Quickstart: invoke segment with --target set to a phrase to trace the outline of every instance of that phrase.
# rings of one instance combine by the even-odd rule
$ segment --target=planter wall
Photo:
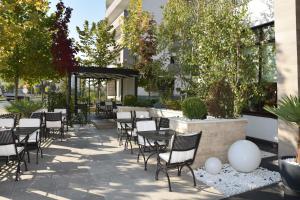
[[[248,120],[248,125],[247,123],[246,130],[247,136],[264,140],[278,143],[278,120],[276,119],[265,117],[255,116],[247,115],[243,115],[243,118]]]
[[[122,106],[118,106],[118,111],[121,112],[138,111],[149,111],[150,115],[150,116],[155,117],[181,117],[183,116],[182,111],[173,110],[167,109],[162,109],[150,108],[140,107]]]
[[[216,157],[220,159],[224,163],[228,163],[227,157],[227,153],[231,145],[235,142],[239,140],[245,139],[246,134],[246,130],[247,120],[243,119],[220,119],[198,120],[189,121],[185,120],[176,118],[170,118],[170,128],[175,131],[181,133],[193,133],[202,131],[202,137],[199,145],[198,150],[195,161],[192,167],[195,169],[203,166],[206,160],[210,157]]]

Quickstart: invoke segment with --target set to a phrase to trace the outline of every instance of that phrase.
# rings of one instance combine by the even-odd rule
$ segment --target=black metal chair
[[[20,170],[21,163],[23,162],[25,166],[25,171],[27,171],[27,164],[24,158],[25,152],[25,147],[23,146],[17,146],[16,141],[18,141],[18,140],[17,136],[16,138],[13,131],[11,130],[0,130],[0,157],[5,157],[5,158],[9,157],[11,161],[12,160],[16,160],[17,162],[16,178],[14,179],[17,181],[19,180]]]
[[[170,120],[167,118],[160,118],[159,122],[159,126],[158,129],[161,130],[170,130],[169,126]]]
[[[132,129],[133,125],[133,121],[132,113],[130,112],[117,112],[116,117],[117,115],[117,120],[122,119],[127,119],[125,120],[130,119],[132,122],[130,123],[125,123],[127,124],[121,123],[117,121],[117,129],[119,144],[121,147],[124,136],[126,139],[126,136],[127,132],[125,130],[129,128],[130,129]]]
[[[41,138],[47,139],[46,138],[46,131],[45,116],[45,112],[33,112],[30,117],[30,118],[35,119],[40,119],[41,121],[40,134]]]
[[[30,134],[28,140],[26,141],[27,145],[26,150],[28,158],[28,163],[30,163],[30,160],[29,151],[34,150],[36,150],[36,164],[38,164],[38,157],[39,151],[41,154],[41,158],[43,158],[43,152],[41,146],[41,134],[42,120],[37,118],[31,118],[25,119],[27,118],[21,118],[19,122],[19,127],[22,128],[37,128],[39,129]],[[20,137],[20,141],[24,139],[26,137],[22,136],[24,137]]]
[[[156,150],[155,142],[151,140],[147,140],[147,139],[140,135],[138,135],[139,132],[156,131],[157,131],[157,127],[156,122],[157,121],[149,119],[145,120],[139,119],[141,120],[136,121],[137,143],[138,141],[139,152],[137,158],[137,162],[139,162],[139,158],[141,154],[142,155],[144,162],[144,169],[147,170],[147,163],[150,157],[151,157],[157,153]],[[162,148],[164,148],[167,146],[166,145],[165,141],[158,141],[158,145]],[[145,154],[146,152],[151,153],[148,157],[146,160]]]
[[[162,153],[159,154],[158,162],[157,166],[156,175],[156,180],[158,180],[158,176],[160,171],[164,171],[166,175],[168,180],[169,189],[170,193],[172,191],[171,186],[171,184],[168,172],[169,169],[177,169],[178,171],[178,177],[179,175],[180,177],[182,168],[185,166],[190,170],[193,177],[194,185],[195,186],[196,186],[196,182],[194,173],[192,168],[191,167],[194,161],[202,134],[202,132],[196,134],[174,135],[171,141],[171,148],[170,152]]]
[[[0,115],[0,119],[14,119],[14,123],[12,128],[16,127],[17,123],[18,125],[18,120],[20,119],[20,115],[18,114],[14,114],[10,113],[8,114],[4,114]]]
[[[64,125],[62,119],[62,113],[60,112],[47,112],[49,113],[45,113],[46,131],[47,133],[51,133],[52,131],[53,137],[56,132],[60,134],[61,140],[61,142],[64,137]]]

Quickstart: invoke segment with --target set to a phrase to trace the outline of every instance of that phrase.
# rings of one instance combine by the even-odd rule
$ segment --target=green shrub
[[[10,103],[12,104],[4,108],[9,112],[12,113],[20,113],[21,115],[21,117],[30,117],[31,113],[37,110],[42,108],[43,104],[42,102],[37,102],[25,100],[21,100],[19,101],[15,101]]]
[[[176,100],[168,99],[163,102],[163,103],[167,109],[177,110],[181,110],[181,102],[180,100]]]
[[[152,100],[148,99],[139,99],[138,101],[137,99],[136,106],[141,107],[152,107],[153,105],[153,104]]]
[[[209,91],[208,96],[206,102],[208,109],[209,114],[215,117],[220,118],[233,118],[235,117],[234,104],[234,94],[231,87],[229,83],[223,79],[213,84]]]
[[[136,96],[132,95],[126,95],[124,98],[124,106],[136,106],[137,102],[137,100]]]
[[[190,119],[205,119],[207,114],[207,108],[205,104],[200,98],[196,97],[192,97],[184,100],[182,104],[182,109],[184,116],[185,116]]]

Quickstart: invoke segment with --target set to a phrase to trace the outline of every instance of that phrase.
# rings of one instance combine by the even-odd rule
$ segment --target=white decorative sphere
[[[246,140],[240,140],[231,145],[231,146],[228,152],[228,159],[231,166],[237,171],[246,173],[251,172],[258,168],[261,162],[261,154],[260,150],[257,146],[257,145],[250,141]]]
[[[222,164],[220,160],[218,158],[212,157],[210,158],[208,158],[205,163],[205,170],[209,173],[214,175],[219,173],[220,172],[222,168]]]

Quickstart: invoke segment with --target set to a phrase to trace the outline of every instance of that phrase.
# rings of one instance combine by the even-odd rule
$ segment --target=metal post
[[[117,100],[117,80],[115,78],[115,103]]]
[[[75,113],[77,116],[78,112],[78,85],[77,87],[78,83],[77,76],[75,73],[75,84],[74,91],[75,89],[74,94],[74,99]]]
[[[135,85],[134,83],[135,91],[135,95],[137,98],[138,94],[138,77],[133,78],[135,79]]]
[[[89,92],[88,103],[88,113],[90,113],[90,101],[91,103],[90,96],[90,91],[91,93],[90,88],[90,78],[87,80],[89,81],[88,85],[89,83],[89,87],[88,90],[89,88],[88,94]]]
[[[124,96],[123,86],[124,82],[123,81],[123,77],[121,80],[121,102],[123,102],[123,94]]]

